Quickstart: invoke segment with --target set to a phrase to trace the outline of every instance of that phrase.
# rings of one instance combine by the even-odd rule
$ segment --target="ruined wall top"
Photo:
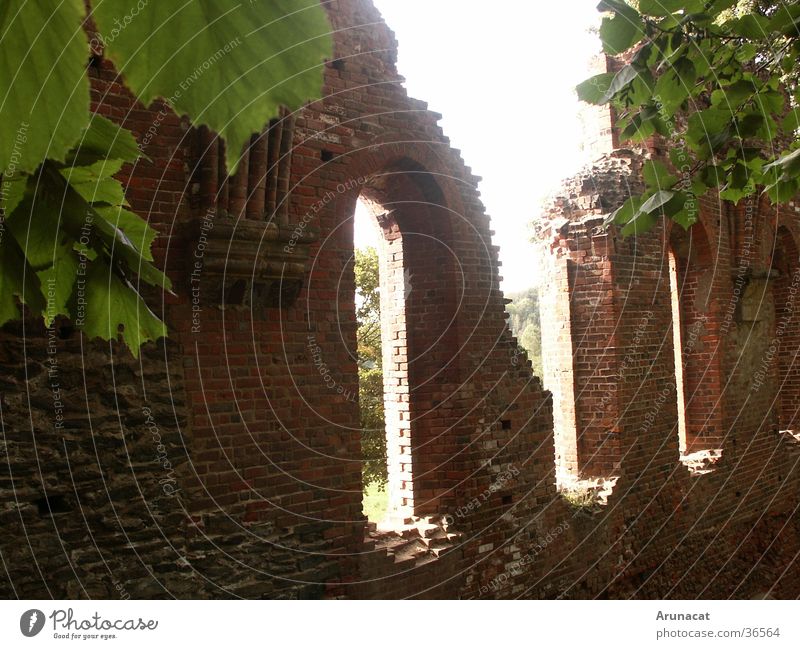
[[[623,204],[630,196],[639,194],[645,190],[641,172],[648,155],[644,149],[618,149],[604,155],[581,168],[576,174],[564,180],[559,186],[544,202],[539,213],[535,216],[532,224],[535,238],[539,241],[550,241],[553,234],[561,230],[568,224],[580,224],[590,227],[598,226],[605,217]]]

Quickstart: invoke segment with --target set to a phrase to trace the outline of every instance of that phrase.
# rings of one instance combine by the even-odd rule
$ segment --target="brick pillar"
[[[615,309],[609,233],[596,230],[601,220],[585,220],[565,225],[558,234],[557,252],[549,261],[543,297],[543,348],[546,361],[546,375],[554,395],[554,421],[557,469],[560,480],[568,475],[584,477],[600,477],[614,475],[619,469],[619,443],[618,364],[615,331],[617,316]]]
[[[574,352],[570,310],[572,290],[570,280],[576,274],[568,269],[575,263],[565,256],[548,255],[545,251],[540,294],[540,309],[542,340],[542,359],[545,384],[553,394],[553,401],[556,406],[553,411],[553,418],[556,470],[558,482],[562,483],[568,475],[578,475],[578,458],[576,434]]]
[[[387,456],[389,507],[389,517],[404,518],[414,514],[414,503],[408,368],[408,352],[405,290],[406,276],[404,270],[403,237],[396,224],[384,230],[385,236],[379,250],[380,265],[381,307],[381,328],[384,386],[384,407],[387,441]]]

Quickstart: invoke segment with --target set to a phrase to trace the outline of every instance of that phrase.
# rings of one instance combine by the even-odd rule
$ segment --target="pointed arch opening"
[[[671,295],[675,381],[678,411],[678,431],[681,460],[690,468],[703,473],[713,466],[721,455],[723,432],[719,397],[721,390],[719,324],[713,296],[714,258],[706,230],[700,222],[685,230],[678,226],[673,226],[670,233],[668,256]]]
[[[438,513],[439,495],[448,488],[447,459],[453,456],[455,437],[447,417],[448,409],[439,407],[446,399],[458,377],[457,349],[458,273],[452,245],[452,227],[444,196],[434,176],[416,163],[404,158],[394,162],[366,178],[358,198],[363,223],[366,214],[375,235],[372,239],[378,271],[379,333],[380,351],[371,350],[372,359],[359,358],[360,402],[363,424],[365,407],[376,411],[374,400],[375,381],[364,361],[381,368],[384,452],[375,438],[380,433],[374,425],[361,432],[366,472],[376,475],[376,453],[385,452],[385,513],[374,523],[387,528],[396,527],[411,518]],[[356,286],[356,308],[364,298]]]

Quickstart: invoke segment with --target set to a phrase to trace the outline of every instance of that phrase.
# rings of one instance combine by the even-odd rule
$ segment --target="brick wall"
[[[645,236],[624,239],[613,229],[600,228],[603,218],[638,188],[635,171],[652,150],[634,151],[616,150],[598,159],[565,184],[537,225],[544,254],[550,259],[544,291],[558,311],[552,330],[544,329],[543,350],[548,359],[566,359],[575,386],[571,393],[556,383],[554,409],[564,421],[574,411],[576,426],[559,430],[556,414],[556,458],[577,450],[578,463],[571,467],[573,481],[561,480],[564,491],[593,478],[620,475],[605,505],[594,510],[595,521],[573,527],[580,549],[601,548],[576,562],[601,570],[594,582],[575,582],[573,592],[582,597],[598,588],[607,596],[696,596],[792,593],[796,589],[797,559],[778,559],[777,545],[787,529],[796,530],[797,439],[778,433],[778,428],[791,428],[792,414],[783,414],[787,426],[778,426],[776,409],[793,402],[795,392],[790,385],[796,364],[791,292],[792,270],[780,259],[793,259],[797,214],[793,207],[780,210],[763,202],[732,207],[710,197],[701,200],[700,221],[687,232],[674,225],[671,231],[659,226]],[[680,453],[679,405],[673,330],[681,326],[686,428],[690,442],[686,456]],[[677,286],[670,285],[669,250],[677,260]],[[700,462],[692,450],[721,448]],[[569,318],[569,337],[556,324]],[[755,587],[762,566],[770,576]],[[784,328],[777,329],[776,314],[784,314]],[[681,311],[676,322],[673,297]],[[568,289],[571,301],[560,297]],[[766,567],[779,562],[782,570]]]
[[[712,280],[721,322],[704,343],[721,365],[714,382],[697,381],[712,410],[723,453],[710,472],[697,471],[680,461],[668,259],[669,234],[662,229],[633,241],[597,228],[603,217],[639,186],[640,153],[615,150],[578,175],[541,222],[550,291],[543,301],[549,392],[545,391],[508,328],[492,232],[473,176],[424,103],[407,97],[395,68],[396,41],[368,0],[336,0],[326,4],[336,36],[334,60],[325,65],[325,97],[293,115],[283,114],[252,142],[236,178],[219,173],[220,145],[211,133],[194,130],[163,106],[141,107],[119,84],[112,66],[98,53],[92,68],[94,108],[134,131],[148,157],[123,173],[132,206],[158,229],[157,256],[173,280],[177,296],[149,296],[170,327],[170,342],[145,346],[141,363],[123,349],[86,340],[66,328],[56,344],[67,416],[57,421],[47,371],[49,333],[28,322],[3,329],[3,460],[0,464],[1,594],[35,598],[127,594],[133,597],[570,597],[799,595],[798,441],[776,429],[776,411],[788,423],[796,398],[795,363],[767,364],[761,389],[752,381],[770,347],[777,306],[760,313],[758,290],[778,306],[791,291],[782,268],[796,259],[797,214],[783,213],[755,219],[707,205],[701,222],[716,258]],[[392,506],[410,524],[399,541],[373,537],[362,512],[352,217],[359,196],[379,205],[383,299],[392,303],[384,344]],[[557,489],[557,470],[587,478],[619,477],[605,505],[575,508]],[[726,321],[738,266],[743,265],[742,302]],[[786,349],[797,336],[785,330]]]

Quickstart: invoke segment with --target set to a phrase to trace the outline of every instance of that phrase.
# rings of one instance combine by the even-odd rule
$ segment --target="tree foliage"
[[[543,376],[542,356],[542,345],[538,289],[536,286],[507,296],[513,301],[506,308],[510,316],[509,324],[512,331],[531,362],[534,374],[539,377]]]
[[[366,247],[355,251],[355,272],[357,308],[356,313],[358,324],[358,356],[360,362],[374,364],[380,367],[382,363],[381,350],[381,324],[379,262],[378,253],[374,247]]]
[[[276,0],[249,2],[234,0],[196,0],[179,4],[150,0],[94,0],[89,15],[84,0],[66,0],[52,5],[24,0],[5,0],[0,6],[0,282],[0,325],[20,317],[18,302],[50,324],[56,316],[66,316],[90,337],[121,338],[136,355],[141,343],[166,335],[166,327],[141,298],[139,287],[144,284],[171,290],[168,278],[154,266],[150,247],[157,233],[146,221],[130,210],[121,184],[115,177],[124,164],[136,165],[141,153],[133,133],[90,111],[87,69],[91,46],[83,24],[90,15],[96,24],[95,48],[101,47],[139,100],[148,105],[159,96],[196,125],[207,125],[227,139],[227,165],[233,171],[244,142],[276,115],[281,104],[293,109],[320,96],[323,60],[331,54],[330,28],[321,5],[315,0]]]
[[[358,328],[357,334],[361,439],[364,460],[363,477],[365,486],[375,483],[382,489],[387,481],[386,437],[385,433],[384,394],[381,341],[379,275],[379,260],[377,251],[372,246],[355,251],[355,267],[357,315]]]
[[[800,2],[759,2],[751,0],[603,0],[597,8],[604,14],[599,32],[605,53],[622,56],[624,64],[617,72],[596,75],[577,86],[578,98],[596,105],[610,104],[617,114],[621,141],[641,142],[657,134],[670,140],[669,164],[656,160],[648,162],[644,173],[647,189],[644,195],[631,197],[607,219],[621,226],[624,235],[646,231],[664,216],[688,228],[698,219],[698,198],[712,188],[718,190],[721,198],[735,202],[763,191],[776,203],[788,201],[800,191],[800,122],[797,61],[800,54]]]

